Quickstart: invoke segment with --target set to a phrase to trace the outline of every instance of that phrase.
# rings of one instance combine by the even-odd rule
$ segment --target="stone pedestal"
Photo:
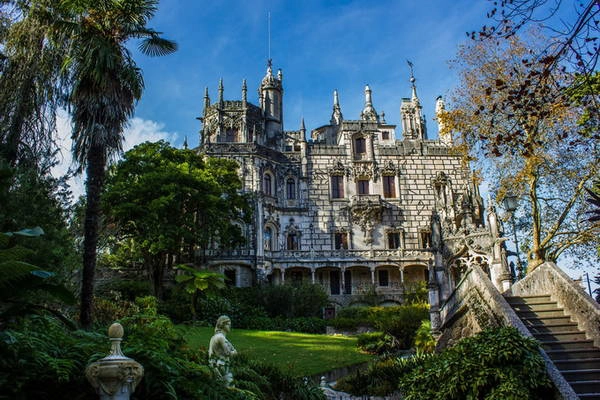
[[[111,343],[111,350],[108,356],[93,363],[88,366],[85,371],[87,379],[96,390],[101,400],[128,400],[141,380],[143,375],[143,369],[142,365],[130,358],[124,356],[121,351],[120,344],[124,333],[123,328],[120,324],[116,323],[109,327],[108,333]]]

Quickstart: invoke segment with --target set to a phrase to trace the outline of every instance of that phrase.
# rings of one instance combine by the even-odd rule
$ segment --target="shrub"
[[[438,354],[420,354],[407,359],[390,358],[377,361],[369,366],[366,371],[352,374],[338,381],[338,388],[356,395],[386,395],[399,390],[405,400],[520,399],[538,399],[553,398],[549,379],[546,374],[543,360],[539,354],[538,343],[534,340],[523,336],[514,328],[506,327],[484,331],[472,337],[461,340],[454,346]]]
[[[423,320],[420,326],[415,335],[414,342],[414,346],[418,354],[419,353],[430,353],[434,352],[435,348],[436,342],[432,335],[431,330],[431,324],[430,320]]]
[[[370,318],[375,328],[394,337],[397,342],[398,349],[408,349],[412,346],[416,332],[421,325],[421,321],[425,320],[429,318],[428,305],[421,303],[395,307],[377,307],[372,309]]]
[[[138,297],[152,295],[152,290],[150,282],[146,280],[122,279],[111,279],[99,285],[96,291],[96,296],[112,298],[115,292],[119,293],[121,298],[125,300],[133,301]]]
[[[374,332],[370,333],[365,333],[358,336],[357,346],[364,351],[373,354],[389,354],[398,350],[397,340],[392,336],[386,333],[380,332]]]

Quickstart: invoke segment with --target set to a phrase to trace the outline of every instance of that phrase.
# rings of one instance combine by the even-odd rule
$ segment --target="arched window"
[[[265,173],[263,179],[263,193],[269,196],[272,196],[274,191],[273,190],[273,179],[270,173]]]
[[[383,183],[383,190],[384,198],[396,198],[395,177],[396,176],[389,175],[385,175],[382,177]]]
[[[296,184],[295,179],[291,177],[287,179],[286,184],[286,189],[287,199],[296,199]]]
[[[266,227],[264,233],[264,250],[270,251],[274,250],[273,241],[274,240],[273,233],[273,229],[270,227]]]

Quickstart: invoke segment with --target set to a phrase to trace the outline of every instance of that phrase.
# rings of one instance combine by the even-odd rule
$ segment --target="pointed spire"
[[[333,93],[333,109],[332,116],[330,122],[333,125],[339,125],[343,119],[343,117],[339,103],[339,98],[337,88]]]
[[[184,149],[188,149],[188,145],[187,134],[184,139],[183,146]]]
[[[223,80],[222,77],[219,81],[218,92],[218,99],[219,103],[223,103],[223,93],[224,91]]]
[[[278,69],[277,78],[281,83],[283,79],[283,77],[282,70],[280,69]]]
[[[205,87],[204,102],[204,109],[205,113],[206,111],[210,105],[210,100],[208,91],[208,87]]]
[[[372,106],[372,92],[368,84],[365,87],[365,107]]]
[[[245,104],[247,101],[247,86],[246,79],[243,79],[242,88],[242,100]]]
[[[305,121],[304,122],[304,117],[302,117],[301,120],[300,131],[305,132],[306,132]]]
[[[372,104],[372,92],[368,84],[365,87],[365,106],[361,114],[361,118],[365,120],[374,121],[379,121],[379,117],[377,113]]]

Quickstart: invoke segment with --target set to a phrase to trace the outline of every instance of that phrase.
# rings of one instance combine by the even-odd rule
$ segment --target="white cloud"
[[[126,128],[124,134],[125,139],[123,145],[123,150],[126,151],[141,143],[148,141],[154,142],[160,140],[164,140],[172,143],[178,138],[176,133],[166,131],[164,123],[144,119],[137,117],[133,117]],[[71,130],[72,130],[70,117],[65,110],[60,110],[57,115],[57,130],[56,141],[60,151],[58,158],[59,163],[52,169],[52,174],[57,177],[65,175],[75,168],[71,152]],[[72,192],[74,200],[78,199],[84,192],[84,182],[85,178],[84,174],[80,174],[69,179],[68,183]]]

